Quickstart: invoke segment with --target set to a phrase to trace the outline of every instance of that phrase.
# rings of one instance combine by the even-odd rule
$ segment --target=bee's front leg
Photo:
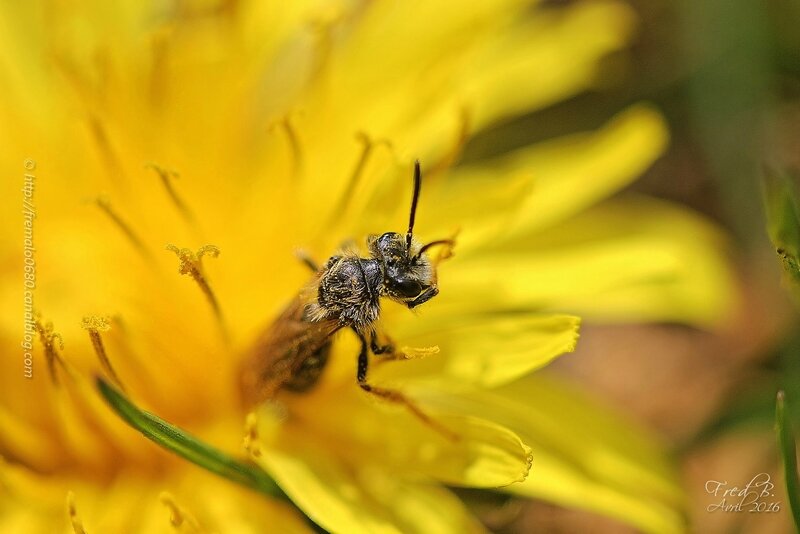
[[[411,309],[424,303],[436,296],[439,291],[435,285],[430,287],[424,291],[413,300],[405,304]]]
[[[452,441],[459,441],[459,436],[443,426],[429,416],[423,411],[412,401],[399,391],[391,389],[373,386],[367,382],[367,374],[369,361],[368,342],[364,335],[360,331],[355,331],[361,343],[360,353],[358,359],[357,381],[362,390],[391,402],[402,404],[414,415],[423,422]]]
[[[370,335],[370,348],[374,355],[379,355],[386,354],[391,355],[395,355],[395,347],[394,343],[390,339],[385,345],[379,345],[377,331],[373,329]]]
[[[370,349],[372,353],[382,357],[375,363],[380,364],[397,360],[409,360],[428,357],[434,354],[438,353],[438,346],[421,348],[413,348],[403,347],[398,349],[394,341],[384,332],[381,335],[388,341],[381,346],[378,341],[378,331],[372,330],[370,334]]]

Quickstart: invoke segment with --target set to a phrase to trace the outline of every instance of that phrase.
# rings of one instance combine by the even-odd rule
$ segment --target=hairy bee
[[[388,400],[404,404],[421,418],[428,418],[399,392],[370,385],[367,380],[370,350],[373,354],[395,355],[393,343],[380,344],[375,325],[380,316],[382,296],[401,303],[412,309],[438,295],[435,264],[426,253],[432,247],[442,245],[453,247],[454,241],[449,239],[438,240],[422,245],[413,238],[414,221],[421,187],[420,164],[416,161],[414,171],[414,184],[408,229],[405,235],[394,232],[368,236],[367,243],[369,257],[361,257],[354,251],[345,250],[330,258],[321,268],[308,258],[302,258],[315,272],[312,282],[291,301],[281,314],[260,336],[243,368],[242,382],[246,403],[254,404],[271,398],[282,388],[294,391],[308,390],[318,381],[329,356],[333,334],[346,327],[354,331],[361,343],[356,374],[358,384],[363,390]]]

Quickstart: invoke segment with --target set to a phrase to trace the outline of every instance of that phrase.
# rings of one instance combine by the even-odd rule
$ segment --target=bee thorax
[[[335,256],[327,262],[319,279],[316,302],[312,306],[310,313],[312,319],[337,319],[343,325],[351,326],[360,331],[365,330],[378,319],[380,312],[380,304],[379,300],[382,278],[380,263],[374,259],[359,258],[355,256]]]

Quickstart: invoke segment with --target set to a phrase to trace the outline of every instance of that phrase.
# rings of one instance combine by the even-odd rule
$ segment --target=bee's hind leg
[[[367,383],[367,373],[369,360],[368,355],[368,344],[366,339],[362,333],[356,332],[361,342],[361,347],[358,359],[358,363],[357,378],[359,386],[365,391],[390,402],[392,402],[404,405],[410,412],[423,422],[452,441],[459,441],[459,436],[443,426],[432,418],[422,410],[411,400],[401,392],[393,389],[377,387]],[[375,343],[374,336],[372,336],[371,343]]]

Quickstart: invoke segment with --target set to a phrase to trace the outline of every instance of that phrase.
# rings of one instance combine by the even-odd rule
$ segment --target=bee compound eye
[[[393,284],[395,292],[399,295],[405,298],[412,298],[418,296],[422,290],[421,284],[415,280],[411,279],[399,279]]]

